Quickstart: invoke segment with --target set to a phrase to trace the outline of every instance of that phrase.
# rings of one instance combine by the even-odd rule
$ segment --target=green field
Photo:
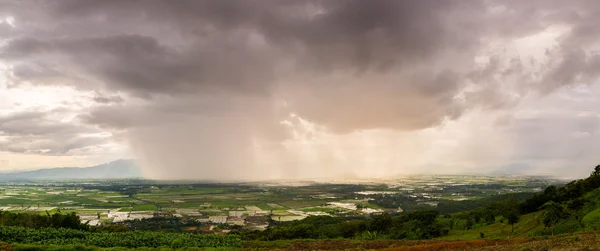
[[[61,214],[75,213],[83,225],[90,228],[85,233],[63,232],[44,236],[63,235],[55,239],[41,236],[34,239],[9,239],[14,249],[27,248],[23,244],[44,246],[31,248],[39,250],[58,244],[57,248],[98,250],[111,247],[148,248],[153,249],[168,248],[172,250],[179,248],[178,234],[214,234],[227,236],[231,233],[242,238],[249,250],[320,250],[334,250],[341,246],[351,249],[387,248],[395,245],[418,246],[424,249],[451,250],[454,244],[459,251],[466,243],[476,246],[475,251],[491,245],[512,247],[514,243],[524,239],[531,240],[531,245],[541,244],[534,238],[600,229],[600,208],[600,190],[587,190],[579,206],[572,204],[568,195],[576,188],[563,189],[561,181],[512,177],[425,176],[381,183],[368,182],[352,184],[308,183],[295,185],[250,183],[244,184],[166,183],[142,180],[130,181],[120,180],[97,183],[75,182],[22,182],[0,183],[0,210],[29,213],[47,217],[55,213]],[[544,224],[544,212],[539,210],[540,204],[534,205],[532,213],[519,214],[519,220],[511,226],[502,211],[496,211],[490,215],[486,205],[513,205],[506,201],[514,200],[519,209],[530,198],[541,193],[550,194],[559,201],[565,213],[560,220],[549,227]],[[137,243],[104,244],[127,236],[136,239],[152,238],[135,235],[144,231],[155,233],[168,233],[170,237],[154,244],[149,240]],[[2,238],[24,238],[23,230],[15,229],[5,233]],[[202,241],[190,238],[190,247],[207,247]],[[55,221],[25,220],[18,223],[26,225]],[[125,226],[132,235],[117,234]],[[238,250],[242,245],[238,243],[235,247],[226,247],[225,250]],[[547,185],[560,185],[552,190],[546,191]],[[107,235],[95,231],[107,227]],[[434,238],[428,241],[407,241]]]
[[[509,193],[516,191],[534,191],[561,181],[508,177],[468,176],[417,176],[393,181],[388,181],[384,184],[370,182],[351,184],[338,184],[307,182],[292,186],[281,183],[216,184],[194,183],[168,183],[146,180],[112,180],[87,182],[83,181],[68,182],[42,181],[0,183],[0,209],[19,212],[34,212],[43,214],[48,210],[52,212],[73,212],[92,220],[95,214],[101,213],[104,221],[151,217],[154,212],[171,213],[176,215],[201,219],[213,216],[239,215],[241,210],[242,216],[271,214],[279,216],[293,216],[306,217],[311,214],[327,214],[333,216],[349,214],[358,215],[365,215],[369,212],[398,212],[400,207],[403,211],[425,209],[442,200],[451,200],[455,198],[472,200],[492,195]],[[330,203],[345,203],[351,207],[360,204],[360,209],[349,209],[330,205]],[[361,208],[370,209],[363,212]],[[401,199],[398,203],[393,201]]]
[[[158,208],[154,205],[150,204],[136,204],[135,206],[134,204],[132,211],[156,211],[157,209]]]

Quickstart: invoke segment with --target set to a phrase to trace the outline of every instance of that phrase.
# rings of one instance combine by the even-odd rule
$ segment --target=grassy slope
[[[511,233],[511,227],[509,224],[497,222],[490,225],[476,225],[472,230],[458,230],[463,228],[465,222],[459,222],[453,231],[452,229],[448,235],[438,238],[440,240],[475,240],[480,239],[480,233],[484,233],[485,239],[495,239],[506,240],[510,239],[531,237],[537,231],[545,229],[541,218],[541,211],[535,213],[524,215],[521,218],[519,223],[515,224],[514,233]],[[592,224],[597,225],[600,221],[600,188],[585,194],[583,197],[592,202],[587,207],[588,213],[583,217],[582,222],[588,226],[587,231],[596,230],[598,227],[591,227]],[[556,229],[573,223],[572,220],[570,222],[564,221],[556,225]]]
[[[497,222],[493,224],[480,226],[476,226],[472,229],[468,230],[456,230],[462,227],[461,223],[453,230],[450,231],[448,235],[438,238],[440,240],[473,240],[480,239],[480,233],[484,233],[484,239],[500,239],[523,238],[528,236],[538,230],[544,229],[544,225],[541,221],[540,216],[541,212],[537,212],[531,214],[523,215],[518,223],[514,225],[514,234],[511,230],[511,224]]]
[[[589,224],[597,222],[600,220],[600,188],[587,193],[584,197],[584,198],[590,201],[594,204],[596,208],[592,210],[588,213],[582,218],[582,222],[585,224]]]

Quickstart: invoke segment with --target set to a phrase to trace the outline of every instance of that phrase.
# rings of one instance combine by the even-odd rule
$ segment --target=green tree
[[[477,211],[476,212],[472,212],[471,214],[475,222],[475,223],[479,223],[481,220],[482,216],[481,212]]]
[[[591,174],[591,176],[599,176],[600,174],[600,165],[597,165],[594,169],[594,170]]]
[[[503,202],[501,207],[502,209],[502,213],[503,217],[507,219],[509,225],[510,224],[511,226],[511,232],[514,232],[514,224],[518,223],[519,221],[520,216],[519,203],[516,199],[512,198]]]
[[[553,201],[549,201],[542,205],[541,209],[545,210],[542,214],[542,220],[546,228],[547,227],[551,227],[558,223],[558,222],[566,216],[565,212],[562,205]],[[551,230],[553,236],[553,229],[554,231],[553,227]]]
[[[454,217],[453,217],[451,218],[450,218],[448,222],[449,228],[449,229],[453,229],[457,221],[458,220]]]
[[[473,218],[469,217],[466,218],[465,229],[472,229],[474,224],[474,222]]]
[[[489,214],[486,214],[485,218],[485,222],[488,224],[493,224],[495,221],[495,216],[491,213],[487,213]]]
[[[508,225],[509,223],[511,226],[511,233],[514,233],[514,224],[518,223],[520,218],[518,214],[519,213],[514,212],[510,212],[506,217],[508,221]]]
[[[390,215],[386,213],[384,213],[384,214],[372,216],[372,220],[368,223],[367,229],[371,231],[382,232],[386,232],[392,225],[392,219]]]

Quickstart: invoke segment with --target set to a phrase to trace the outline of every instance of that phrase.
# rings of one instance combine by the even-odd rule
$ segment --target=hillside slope
[[[504,217],[498,217],[489,224],[478,221],[467,229],[464,216],[473,215],[474,211],[455,214],[451,219],[440,219],[440,223],[447,225],[452,219],[456,222],[447,235],[437,238],[441,240],[464,240],[489,239],[507,239],[554,235],[559,234],[568,234],[600,230],[600,166],[597,166],[592,174],[587,178],[571,182],[563,187],[550,186],[530,199],[520,203],[520,211],[530,212],[520,216],[518,222],[514,224],[514,230]]]
[[[471,230],[461,230],[461,225],[458,225],[455,229],[450,231],[448,235],[437,238],[440,240],[475,240],[481,238],[480,233],[483,233],[485,239],[500,239],[523,238],[532,236],[537,231],[545,229],[541,218],[541,212],[537,212],[521,216],[520,222],[514,226],[514,232],[512,232],[512,227],[506,222],[498,222],[487,225],[485,223],[476,225]]]

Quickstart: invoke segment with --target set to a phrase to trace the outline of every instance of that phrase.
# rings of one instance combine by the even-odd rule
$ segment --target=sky
[[[146,177],[160,179],[255,180],[328,178],[333,179],[388,178],[414,174],[503,174],[552,175],[565,178],[584,177],[600,162],[600,21],[600,1],[593,0],[403,1],[208,0],[204,1],[118,0],[0,0],[0,171],[66,166],[90,166],[122,158],[134,158],[139,162]]]

